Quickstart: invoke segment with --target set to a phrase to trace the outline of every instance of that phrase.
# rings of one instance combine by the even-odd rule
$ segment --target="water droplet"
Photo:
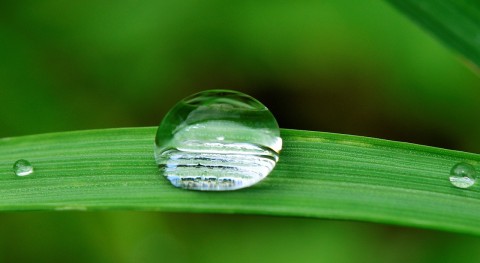
[[[33,167],[29,161],[23,159],[19,159],[21,160],[18,160],[14,163],[13,168],[15,175],[20,176],[25,176],[29,175],[33,173]]]
[[[459,188],[468,188],[475,184],[476,178],[476,173],[475,169],[472,165],[465,163],[459,163],[455,165],[454,165],[451,170],[449,179],[452,184],[453,185]]]
[[[238,92],[226,90],[211,90],[195,94],[179,102],[170,110],[162,121],[157,131],[155,142],[155,155],[156,161],[162,173],[174,186],[189,189],[206,191],[218,191],[233,190],[250,186],[258,182],[267,176],[275,166],[282,146],[279,127],[273,115],[263,104],[248,95]]]

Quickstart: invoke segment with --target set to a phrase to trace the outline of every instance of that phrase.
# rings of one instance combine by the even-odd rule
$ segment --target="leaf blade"
[[[167,180],[162,178],[153,158],[153,142],[155,127],[83,131],[47,134],[0,139],[0,211],[37,210],[70,210],[129,209],[138,210],[225,213],[240,213],[285,216],[295,216],[368,221],[420,227],[476,234],[480,234],[480,224],[477,219],[480,215],[480,186],[464,190],[453,187],[448,180],[450,167],[461,161],[470,163],[479,169],[480,155],[405,143],[356,136],[282,129],[284,147],[277,167],[267,179],[251,188],[229,192],[206,192],[186,191],[172,187]],[[30,160],[36,169],[34,175],[23,178],[17,177],[12,172],[12,163],[21,158]]]
[[[449,47],[455,50],[461,54],[467,59],[472,62],[478,67],[480,66],[480,2],[471,0],[463,0],[459,1],[451,0],[441,1],[423,0],[419,1],[413,0],[386,0],[421,26],[428,30],[441,40]]]

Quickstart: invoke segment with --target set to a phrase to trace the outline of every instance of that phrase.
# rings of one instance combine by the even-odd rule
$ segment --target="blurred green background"
[[[480,123],[477,116],[480,111],[480,77],[467,68],[461,59],[386,3],[379,1],[330,0],[326,1],[193,1],[83,1],[79,2],[46,0],[0,3],[0,137],[74,130],[157,125],[171,106],[183,97],[202,90],[216,88],[240,90],[257,98],[272,110],[281,127],[361,135],[423,144],[480,153]],[[0,262],[335,262],[474,262],[480,260],[479,253],[469,253],[480,247],[480,238],[470,236],[365,223],[236,215],[203,215],[119,211],[109,212],[4,213],[0,215]]]

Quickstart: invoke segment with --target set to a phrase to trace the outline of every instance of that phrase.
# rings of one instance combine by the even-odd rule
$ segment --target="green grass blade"
[[[425,0],[386,0],[402,11],[412,19],[430,31],[444,42],[445,44],[461,53],[467,59],[480,66],[480,1],[476,0],[445,0],[441,1]]]
[[[153,144],[155,128],[128,128],[57,133],[0,139],[0,211],[77,209],[81,210],[124,209],[194,212],[237,213],[288,216],[297,216],[368,221],[470,233],[480,235],[480,186],[475,185],[469,189],[454,188],[448,180],[450,168],[458,162],[463,161],[479,167],[480,155],[411,144],[354,136],[283,129],[284,148],[277,166],[267,179],[251,188],[229,192],[206,192],[188,191],[172,187],[160,174],[156,166],[153,155]],[[24,177],[16,177],[12,170],[13,163],[20,158],[29,160],[35,166],[35,174]]]

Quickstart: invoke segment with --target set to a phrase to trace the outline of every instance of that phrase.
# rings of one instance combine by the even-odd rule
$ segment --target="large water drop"
[[[162,173],[174,186],[187,189],[207,191],[218,191],[233,190],[250,186],[265,178],[272,170],[277,163],[282,145],[279,127],[273,115],[265,106],[255,99],[243,93],[226,90],[211,90],[195,94],[179,102],[170,110],[162,121],[157,132],[155,142],[155,155],[156,161]]]

